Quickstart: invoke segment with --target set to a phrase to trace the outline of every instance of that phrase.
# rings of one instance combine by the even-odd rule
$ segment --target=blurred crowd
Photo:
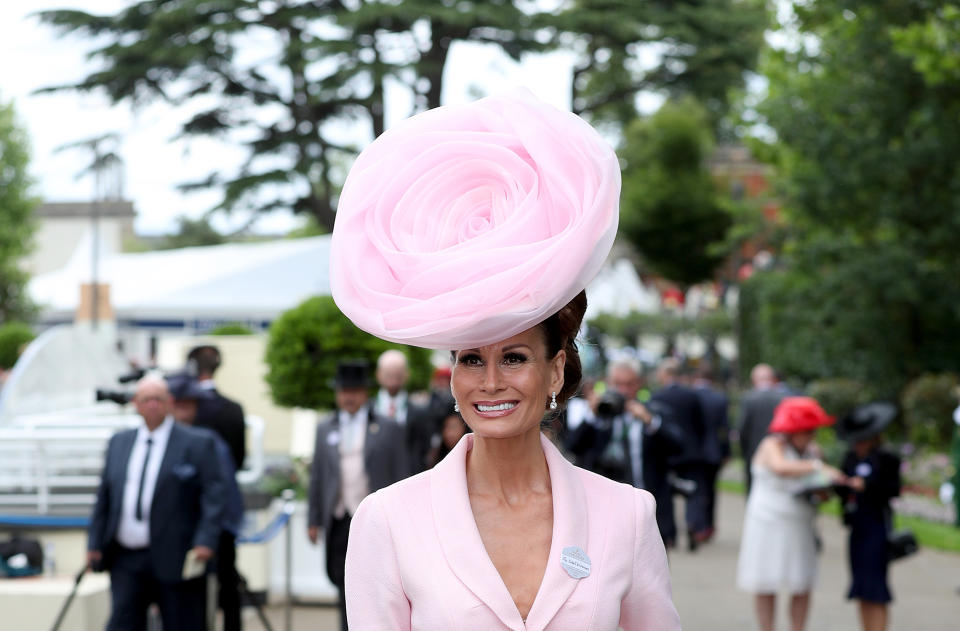
[[[734,407],[708,362],[691,366],[671,357],[650,368],[628,354],[607,361],[602,377],[586,381],[567,405],[546,413],[542,427],[572,462],[599,475],[649,491],[657,501],[657,524],[666,549],[695,552],[715,539],[718,475],[734,454],[742,455],[747,502],[737,573],[737,586],[754,595],[757,621],[762,631],[774,629],[776,594],[790,594],[788,614],[792,631],[804,629],[816,576],[819,545],[815,522],[818,504],[838,495],[849,530],[850,599],[857,601],[864,631],[887,628],[887,607],[892,598],[887,579],[889,562],[916,549],[909,533],[894,531],[890,500],[901,492],[899,457],[884,447],[883,433],[899,411],[884,401],[860,406],[841,419],[832,419],[814,399],[792,391],[769,365],[759,364],[751,372],[751,387]],[[239,630],[241,578],[236,571],[236,546],[244,505],[234,476],[245,460],[243,408],[218,392],[213,378],[222,361],[218,348],[204,344],[191,350],[181,371],[141,379],[131,398],[144,424],[111,439],[89,536],[89,566],[111,571],[113,607],[110,629],[138,628],[148,604],[156,601],[165,623],[184,629],[199,628],[207,614],[203,572],[216,573],[225,630]],[[347,629],[343,600],[345,559],[352,516],[366,495],[436,465],[469,432],[450,392],[451,365],[435,366],[427,390],[409,392],[410,369],[404,352],[389,349],[371,366],[364,360],[340,360],[332,384],[337,407],[318,423],[308,491],[308,538],[324,543],[327,575],[340,592],[342,627]],[[828,463],[814,440],[816,430],[833,425],[847,449],[841,462]]]

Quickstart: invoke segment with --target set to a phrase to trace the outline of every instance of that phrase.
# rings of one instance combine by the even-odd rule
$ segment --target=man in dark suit
[[[705,511],[707,530],[699,535],[700,542],[704,542],[713,537],[715,530],[716,486],[719,471],[730,456],[729,424],[728,413],[729,400],[726,394],[715,388],[712,366],[705,362],[698,367],[693,387],[699,397],[706,427],[704,446],[706,507]]]
[[[664,416],[666,422],[674,422],[683,432],[683,448],[670,458],[670,467],[677,477],[691,488],[682,492],[686,503],[685,518],[690,549],[695,550],[707,527],[706,510],[706,488],[704,450],[706,430],[700,399],[692,389],[681,383],[679,362],[672,358],[667,358],[658,365],[657,375],[661,388],[650,399],[671,412]],[[675,545],[677,531],[672,502],[658,502],[657,513],[665,544],[669,547]],[[677,488],[681,488],[680,484],[675,484]]]
[[[655,403],[645,405],[637,399],[643,384],[642,370],[639,363],[628,358],[608,363],[604,395],[598,395],[592,387],[586,388],[582,397],[575,397],[568,402],[566,413],[567,435],[565,447],[574,454],[577,465],[610,478],[651,492],[659,504],[672,502],[672,492],[668,479],[668,459],[683,448],[683,437],[680,428],[673,422],[665,422],[661,413],[670,413]]]
[[[364,360],[340,362],[334,384],[337,411],[318,425],[309,489],[308,538],[315,544],[324,533],[328,577],[338,589],[342,629],[347,629],[344,589],[345,558],[351,517],[365,496],[404,478],[410,473],[403,429],[395,422],[376,415],[368,404],[369,368]]]
[[[199,386],[209,391],[211,395],[198,402],[197,414],[195,423],[197,427],[205,427],[214,431],[222,437],[230,449],[236,470],[240,470],[244,464],[246,452],[245,421],[242,407],[236,402],[224,396],[217,391],[213,379],[215,373],[222,363],[222,358],[218,348],[211,345],[202,345],[192,348],[187,357],[188,367],[193,367]]]
[[[146,377],[138,383],[133,401],[144,422],[139,428],[118,433],[110,440],[89,530],[87,560],[94,570],[110,570],[112,609],[107,631],[137,631],[145,628],[147,608],[152,601],[159,605],[164,628],[191,631],[205,629],[205,579],[203,575],[194,577],[184,565],[188,556],[201,565],[212,558],[218,542],[223,508],[224,485],[211,436],[175,423],[171,413],[172,402],[166,383],[158,377]]]
[[[751,372],[752,389],[744,395],[741,404],[740,422],[738,427],[741,452],[744,462],[746,490],[749,495],[752,481],[750,466],[752,459],[761,440],[766,436],[776,408],[782,399],[790,393],[779,384],[777,376],[773,368],[766,364],[757,364]]]
[[[377,415],[394,421],[404,429],[407,450],[411,473],[417,473],[426,469],[427,456],[437,423],[427,407],[413,402],[406,388],[409,377],[409,368],[406,356],[401,350],[389,349],[380,355],[377,362],[375,377],[379,388],[373,402],[373,411]]]
[[[240,579],[236,567],[236,539],[242,527],[244,512],[243,497],[236,481],[236,473],[232,455],[226,443],[218,434],[206,428],[196,428],[197,431],[205,433],[214,439],[217,458],[224,481],[224,509],[222,513],[221,532],[216,553],[216,570],[218,586],[218,604],[223,613],[223,631],[242,631],[240,591]],[[166,380],[173,400],[172,413],[176,422],[193,427],[200,402],[211,397],[211,392],[202,388],[188,372],[168,374]]]

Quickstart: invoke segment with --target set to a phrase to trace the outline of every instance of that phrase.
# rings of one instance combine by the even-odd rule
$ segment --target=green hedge
[[[904,390],[901,401],[904,422],[909,440],[919,447],[927,446],[940,450],[945,450],[952,440],[954,431],[953,412],[957,405],[957,396],[958,378],[956,374],[945,373],[941,374],[925,374],[911,381]]]
[[[348,359],[367,359],[371,365],[371,374],[379,355],[387,349],[396,348],[406,353],[410,367],[411,378],[407,388],[413,390],[427,387],[432,369],[429,350],[389,343],[363,332],[339,311],[331,296],[309,298],[298,306],[282,314],[270,327],[266,356],[268,371],[266,377],[274,402],[281,406],[317,409],[328,409],[334,406],[334,396],[330,384],[339,362]]]
[[[0,368],[10,370],[16,362],[21,352],[26,345],[34,339],[35,335],[31,327],[25,323],[19,322],[8,322],[0,325]]]
[[[239,323],[229,323],[218,326],[209,332],[209,335],[218,336],[238,336],[253,335],[253,331],[246,325]]]

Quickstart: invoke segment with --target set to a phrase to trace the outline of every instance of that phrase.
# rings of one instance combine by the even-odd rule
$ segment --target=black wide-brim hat
[[[882,432],[897,416],[898,410],[894,404],[887,402],[871,402],[857,407],[841,419],[836,428],[840,438],[849,443],[853,443],[868,439]]]
[[[370,364],[365,360],[343,360],[337,366],[336,373],[330,384],[332,388],[338,389],[367,388],[371,386],[370,373]]]

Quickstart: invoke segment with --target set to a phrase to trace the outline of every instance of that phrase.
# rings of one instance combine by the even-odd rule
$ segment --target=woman
[[[876,402],[857,407],[841,420],[837,430],[840,437],[851,446],[845,455],[842,470],[848,477],[848,486],[841,488],[840,494],[844,504],[844,523],[850,527],[848,559],[852,578],[847,597],[858,601],[861,624],[864,631],[882,631],[887,628],[888,612],[887,607],[892,598],[887,579],[888,564],[887,549],[887,534],[892,525],[890,499],[900,494],[900,459],[894,454],[882,448],[882,432],[896,416],[897,410],[893,404]]]
[[[427,457],[428,468],[432,468],[445,457],[449,452],[453,450],[462,438],[469,430],[460,414],[455,410],[453,397],[449,396],[449,404],[445,405],[446,411],[439,425],[439,432],[434,435],[431,440],[433,445]]]
[[[571,466],[541,433],[541,423],[577,389],[581,369],[575,341],[587,303],[583,290],[605,260],[616,231],[620,170],[611,148],[583,121],[520,92],[460,106],[446,106],[415,116],[381,136],[359,156],[344,185],[331,246],[331,289],[338,306],[361,328],[386,340],[455,351],[450,390],[471,432],[434,468],[367,497],[352,521],[347,558],[346,596],[350,629],[439,631],[512,629],[670,631],[681,628],[671,595],[665,552],[656,527],[651,495]]]
[[[844,477],[840,471],[822,462],[813,439],[814,430],[834,423],[816,401],[808,397],[787,397],[777,407],[767,435],[760,443],[750,465],[753,482],[747,503],[738,566],[737,583],[739,588],[755,594],[755,611],[761,631],[772,631],[774,627],[776,594],[783,589],[791,594],[790,615],[792,631],[804,630],[817,569],[817,538],[814,525],[817,507],[806,498],[804,490],[843,481]]]

